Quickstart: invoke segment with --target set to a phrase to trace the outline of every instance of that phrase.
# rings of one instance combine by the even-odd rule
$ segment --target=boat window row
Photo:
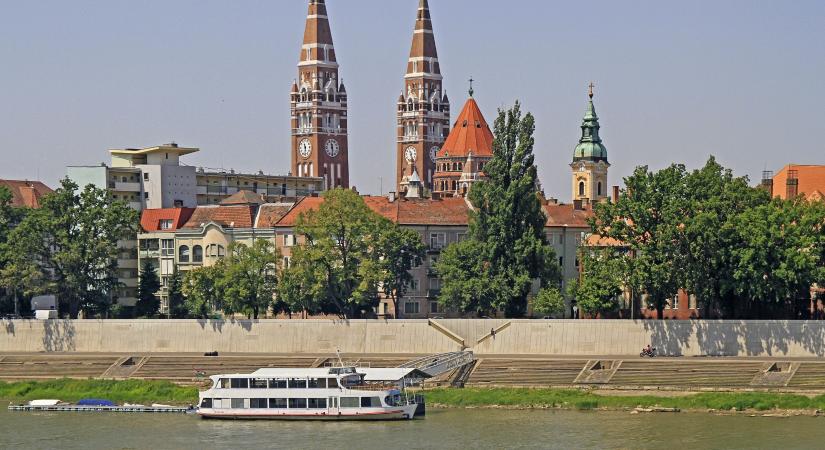
[[[200,408],[229,409],[327,409],[327,398],[222,398],[204,398],[201,403]],[[381,402],[379,397],[340,397],[340,408],[382,407]]]
[[[339,388],[336,378],[300,378],[281,379],[259,378],[219,378],[216,388],[229,389],[313,389]]]

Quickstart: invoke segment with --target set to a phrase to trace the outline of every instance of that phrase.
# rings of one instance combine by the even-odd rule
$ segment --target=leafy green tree
[[[622,282],[623,258],[611,248],[592,251],[582,251],[580,259],[583,269],[580,279],[569,285],[571,297],[575,298],[576,304],[584,314],[595,316],[617,310],[619,306],[617,300],[622,291]]]
[[[631,176],[625,178],[626,189],[616,203],[598,203],[594,209],[593,229],[599,235],[621,241],[634,255],[626,266],[626,278],[631,281],[634,294],[647,294],[648,307],[656,310],[661,319],[667,299],[675,296],[681,286],[680,262],[678,258],[680,251],[679,228],[683,225],[684,217],[681,213],[687,194],[685,166],[676,164],[657,172],[650,172],[646,166],[638,167]]]
[[[19,314],[19,300],[18,295],[25,289],[31,291],[34,286],[29,284],[35,280],[29,279],[33,264],[25,264],[26,260],[18,257],[11,247],[8,238],[13,227],[24,216],[25,208],[15,208],[12,204],[12,193],[4,186],[0,186],[0,287],[13,303],[14,314]]]
[[[741,300],[741,309],[746,310],[760,309],[763,305],[776,305],[800,299],[809,299],[811,284],[822,283],[825,278],[825,205],[822,201],[810,202],[800,198],[785,200],[775,199],[770,203],[746,210],[737,216],[732,227],[742,245],[730,249],[732,272],[735,281],[735,293]]]
[[[10,235],[12,251],[36,262],[43,278],[50,282],[57,294],[59,300],[71,318],[76,318],[82,308],[90,313],[105,313],[111,306],[119,286],[116,261],[119,240],[134,238],[138,222],[138,213],[122,202],[115,201],[107,191],[90,185],[80,191],[77,185],[68,179],[63,179],[60,188],[43,198],[39,209],[31,210]]]
[[[303,318],[309,315],[321,312],[322,308],[322,298],[315,295],[323,295],[312,290],[318,288],[318,283],[315,282],[316,278],[314,270],[316,268],[309,264],[294,265],[287,267],[282,270],[277,289],[277,300],[276,304],[280,305],[281,310],[290,314],[300,312]],[[316,276],[322,276],[320,273]]]
[[[371,210],[356,192],[343,189],[336,189],[323,193],[324,201],[317,210],[310,211],[300,216],[295,231],[304,237],[304,242],[293,249],[292,264],[295,268],[293,273],[300,274],[300,283],[305,285],[307,295],[320,302],[321,310],[348,318],[359,318],[372,313],[378,305],[378,285],[381,278],[372,242],[378,235],[381,222],[379,216]]]
[[[183,277],[176,267],[168,282],[168,299],[169,317],[173,319],[182,319],[187,317],[188,311],[186,307],[186,300],[182,292],[183,284]]]
[[[221,268],[214,266],[202,267],[187,272],[183,278],[182,288],[181,290],[185,298],[185,302],[186,308],[191,316],[202,319],[207,319],[216,310],[220,307],[222,295],[221,288]]]
[[[541,289],[531,302],[534,313],[549,315],[562,315],[565,309],[564,296],[558,288],[553,286],[549,286]]]
[[[143,265],[140,272],[137,297],[138,297],[135,307],[135,314],[139,317],[154,317],[159,313],[160,305],[160,301],[157,294],[161,287],[160,280],[156,270],[151,261],[147,260]]]
[[[400,301],[404,296],[413,279],[410,270],[422,264],[426,249],[420,234],[414,230],[402,228],[388,220],[382,218],[378,226],[378,237],[374,241],[375,250],[379,259],[379,269],[382,275],[380,281],[383,293],[392,299],[396,318],[400,318]]]
[[[229,247],[227,256],[218,267],[221,271],[220,276],[224,294],[227,300],[224,305],[225,311],[229,313],[243,313],[257,320],[262,310],[264,314],[273,302],[277,287],[277,275],[279,259],[279,253],[271,241],[258,239],[250,246],[240,243],[232,243]]]
[[[494,125],[493,158],[483,167],[488,179],[475,183],[469,193],[469,198],[475,209],[470,218],[468,239],[445,252],[436,267],[442,279],[442,288],[439,300],[444,306],[478,312],[501,310],[509,317],[521,317],[526,314],[528,299],[535,279],[543,286],[555,284],[561,275],[553,249],[547,242],[544,228],[546,220],[538,194],[538,181],[533,152],[535,123],[532,114],[522,115],[518,101],[513,108],[499,113]]]

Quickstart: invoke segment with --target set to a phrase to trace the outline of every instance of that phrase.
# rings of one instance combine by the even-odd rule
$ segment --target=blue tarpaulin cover
[[[76,403],[81,406],[115,406],[115,404],[111,401],[103,399],[82,399]]]

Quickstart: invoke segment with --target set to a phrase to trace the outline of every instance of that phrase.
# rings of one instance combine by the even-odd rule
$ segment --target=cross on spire
[[[474,94],[473,83],[475,81],[471,76],[469,80],[469,96],[472,97],[473,97]]]
[[[589,88],[588,95],[591,100],[594,96],[593,89],[595,86],[596,85],[592,82],[591,81],[588,87]]]

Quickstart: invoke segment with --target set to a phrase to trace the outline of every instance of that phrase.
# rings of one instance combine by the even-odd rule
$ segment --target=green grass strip
[[[10,383],[0,382],[0,398],[15,401],[24,401],[36,399],[57,399],[68,402],[75,402],[84,398],[107,399],[120,404],[127,402],[132,403],[157,403],[192,404],[196,403],[198,398],[198,389],[194,387],[187,387],[179,386],[167,381],[131,380],[120,381],[108,380],[93,380],[59,379],[57,380],[16,382]]]
[[[749,392],[738,393],[732,392],[723,392],[703,393],[665,397],[640,395],[636,396],[623,396],[597,395],[591,392],[580,390],[513,388],[466,388],[464,389],[439,389],[429,390],[424,393],[427,403],[456,407],[473,407],[500,406],[534,408],[557,408],[586,410],[603,408],[608,409],[623,409],[639,407],[654,407],[677,408],[687,410],[704,410],[708,409],[725,410],[806,410],[825,409],[825,395],[810,398],[802,395],[775,393]]]

